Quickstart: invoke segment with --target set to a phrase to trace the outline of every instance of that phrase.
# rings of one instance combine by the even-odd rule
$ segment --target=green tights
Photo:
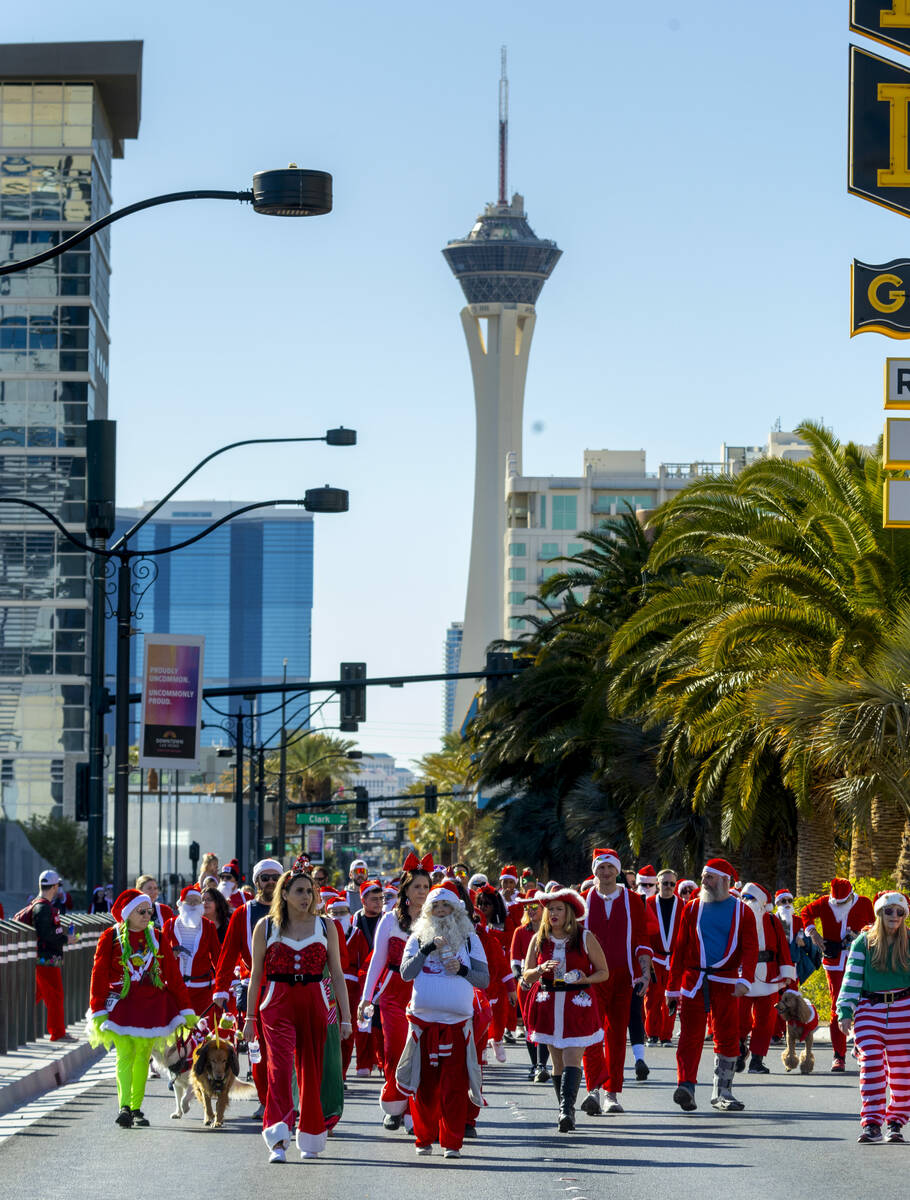
[[[150,1057],[154,1039],[139,1038],[122,1034],[112,1034],[117,1055],[116,1074],[119,1106],[135,1110],[140,1109],[144,1095],[148,1074]]]

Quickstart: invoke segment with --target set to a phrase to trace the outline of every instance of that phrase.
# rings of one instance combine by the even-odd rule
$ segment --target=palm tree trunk
[[[901,851],[895,872],[897,888],[905,892],[910,890],[910,815],[905,819],[901,841]]]
[[[877,877],[893,874],[901,849],[901,839],[904,827],[904,815],[894,805],[876,796],[872,801],[872,827],[870,831],[869,842],[871,852],[873,873]]]
[[[865,830],[855,819],[852,825],[851,835],[850,880],[871,876],[873,872],[872,856],[868,836]]]
[[[834,814],[832,808],[818,805],[812,813],[799,813],[797,817],[797,865],[796,890],[800,896],[821,892],[834,873]]]

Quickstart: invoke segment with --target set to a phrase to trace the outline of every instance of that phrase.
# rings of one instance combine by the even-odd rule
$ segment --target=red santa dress
[[[603,1036],[599,1009],[593,987],[557,981],[552,972],[545,972],[532,985],[525,1005],[527,1034],[532,1041],[558,1047],[588,1047],[601,1041]],[[565,963],[562,974],[577,970],[587,977],[597,970],[588,955],[587,943],[592,934],[582,930],[579,945],[569,945],[566,939],[543,939],[538,943],[536,965],[555,959]]]

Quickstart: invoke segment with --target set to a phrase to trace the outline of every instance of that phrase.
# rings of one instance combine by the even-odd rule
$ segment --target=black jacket
[[[59,916],[53,905],[43,897],[39,897],[33,904],[32,912],[33,924],[37,937],[37,950],[39,961],[58,960],[62,958],[63,950],[67,943],[67,934],[61,927]]]

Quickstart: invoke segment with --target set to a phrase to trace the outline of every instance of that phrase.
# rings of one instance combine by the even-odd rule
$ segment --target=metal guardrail
[[[7,1053],[46,1034],[46,1007],[35,1003],[35,968],[37,964],[37,941],[34,929],[29,925],[9,920],[0,920],[0,1053]],[[82,1019],[88,1007],[91,972],[96,946],[103,930],[113,923],[113,918],[106,914],[63,914],[62,921],[64,928],[74,924],[77,940],[73,945],[65,947],[62,967],[64,998],[64,1017],[67,1025]]]

